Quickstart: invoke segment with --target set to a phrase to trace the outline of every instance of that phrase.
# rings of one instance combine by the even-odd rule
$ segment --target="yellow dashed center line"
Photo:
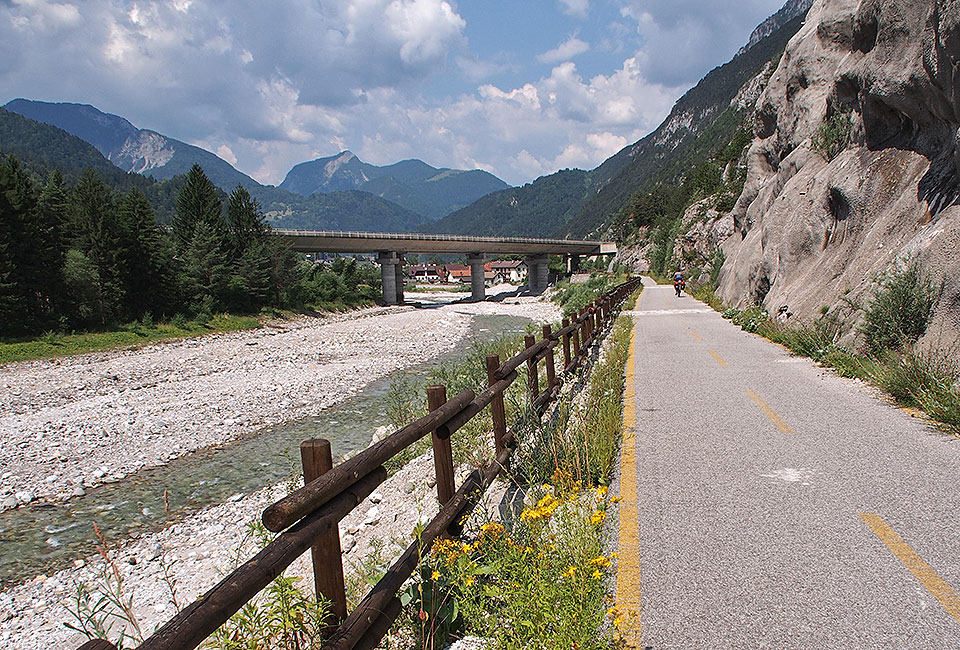
[[[960,622],[960,597],[890,526],[878,515],[874,513],[860,513],[859,516],[897,558],[919,581],[928,591],[954,619]]]
[[[692,331],[690,331],[691,336],[697,341],[702,341],[702,338],[696,333]]]
[[[755,391],[747,390],[746,393],[759,407],[764,413],[783,433],[794,434],[795,432],[759,395]]]
[[[709,354],[715,359],[720,366],[726,367],[728,364],[716,351],[712,350],[708,350]]]
[[[640,647],[641,631],[640,617],[641,599],[639,546],[638,503],[636,476],[636,442],[634,429],[636,420],[635,399],[635,336],[632,332],[625,372],[622,450],[620,475],[621,479],[619,513],[619,539],[616,586],[616,607],[619,612],[620,628],[626,647]]]

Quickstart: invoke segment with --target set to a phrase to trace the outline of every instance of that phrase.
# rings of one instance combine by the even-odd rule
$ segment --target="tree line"
[[[339,308],[374,301],[379,295],[378,272],[351,259],[336,259],[330,269],[315,265],[291,250],[281,238],[273,236],[257,201],[240,185],[227,197],[211,183],[198,164],[189,171],[178,195],[172,225],[168,228],[159,227],[151,204],[137,187],[123,193],[110,188],[96,171],[87,168],[72,187],[57,170],[44,181],[35,180],[15,157],[0,158],[0,336],[27,336],[43,332],[105,329],[122,323],[185,316],[204,322],[220,311],[252,313],[264,308]]]

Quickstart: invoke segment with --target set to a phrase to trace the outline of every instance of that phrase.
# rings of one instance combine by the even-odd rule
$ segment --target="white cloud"
[[[728,60],[746,41],[753,28],[780,7],[782,0],[740,0],[733,2],[726,0],[624,0],[621,10],[622,17],[634,22],[637,34],[640,38],[642,51],[648,55],[643,60],[644,74],[652,81],[675,85],[694,83],[713,67]]]
[[[563,6],[565,13],[580,17],[586,17],[589,9],[589,0],[560,0],[560,2]]]
[[[224,144],[216,148],[216,154],[221,158],[232,165],[237,163],[237,159],[230,147]]]
[[[685,88],[724,58],[717,51],[738,47],[775,0],[617,0],[622,10],[611,15],[609,4],[564,0],[558,6],[568,15],[587,18],[604,12],[602,34],[585,41],[575,33],[536,59],[553,67],[543,77],[522,76],[536,53],[506,49],[479,54],[468,47],[466,23],[452,0],[293,0],[280,3],[234,0],[227,4],[206,0],[87,0],[81,5],[63,0],[0,0],[0,87],[15,96],[49,100],[87,102],[167,135],[206,146],[262,182],[278,183],[293,164],[349,148],[366,160],[380,164],[414,156],[436,165],[486,168],[514,184],[563,167],[591,168],[656,127]],[[618,52],[606,73],[586,77],[572,60],[590,49],[598,56]],[[440,75],[447,73],[476,85],[447,90]]]
[[[572,34],[568,39],[553,49],[538,55],[537,58],[540,62],[547,63],[558,63],[562,61],[568,61],[573,58],[590,50],[590,44],[582,40]]]

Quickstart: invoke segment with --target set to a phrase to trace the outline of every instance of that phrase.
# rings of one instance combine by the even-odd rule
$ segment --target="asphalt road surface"
[[[960,648],[960,480],[960,442],[880,400],[871,388],[834,375],[776,345],[739,329],[690,296],[675,297],[672,286],[653,286],[648,279],[635,312],[636,485],[642,631],[640,647],[658,650],[704,648],[857,648]]]

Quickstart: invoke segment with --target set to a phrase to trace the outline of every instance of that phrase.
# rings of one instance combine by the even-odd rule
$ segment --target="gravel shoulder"
[[[468,330],[473,314],[508,314],[546,322],[560,320],[556,306],[533,298],[508,298],[502,302],[460,303],[420,310],[405,308],[366,310],[342,319],[299,319],[271,325],[260,330],[154,345],[141,349],[0,367],[0,433],[2,437],[0,499],[30,489],[34,498],[68,498],[71,490],[118,478],[148,465],[156,465],[203,446],[224,442],[286,420],[302,417],[350,396],[372,380],[400,367],[423,362],[455,346]],[[245,529],[286,488],[278,485],[200,511],[159,532],[127,540],[112,551],[146,633],[175,612],[162,571],[167,564],[181,604],[188,603],[219,580],[241,558],[251,557],[255,548]],[[0,646],[36,649],[79,647],[84,638],[63,626],[71,619],[65,608],[80,581],[92,582],[102,569],[103,560],[93,555],[51,576],[42,575],[0,593]],[[396,541],[409,539],[414,522],[431,518],[437,512],[431,455],[410,462],[340,524],[345,567],[363,562],[379,539],[388,550],[399,548]],[[293,575],[310,576],[307,555],[290,568]]]

